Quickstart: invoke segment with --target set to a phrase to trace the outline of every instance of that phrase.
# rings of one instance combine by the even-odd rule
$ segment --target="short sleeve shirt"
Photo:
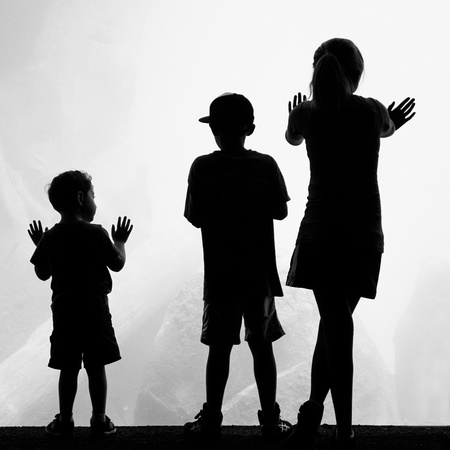
[[[53,300],[60,295],[71,295],[78,292],[94,294],[107,295],[112,290],[112,280],[107,266],[119,256],[119,252],[110,239],[108,234],[102,226],[81,222],[66,224],[58,223],[44,234],[31,259],[32,263],[50,272],[52,277],[51,286],[53,293]]]
[[[189,175],[185,211],[185,217],[195,226],[201,228],[203,245],[205,274],[204,289],[204,300],[211,301],[231,295],[276,296],[283,296],[276,265],[273,221],[277,211],[284,207],[289,198],[283,177],[274,159],[270,156],[250,150],[245,150],[238,154],[230,154],[220,151],[199,157],[192,164]]]
[[[384,242],[381,218],[381,206],[377,175],[380,138],[391,135],[395,129],[385,107],[377,100],[353,95],[347,103],[343,105],[339,111],[327,111],[314,108],[312,102],[302,102],[290,112],[287,134],[294,136],[301,136],[305,139],[308,157],[310,161],[310,179],[306,209],[301,225],[297,243],[318,242],[369,246],[383,252]]]

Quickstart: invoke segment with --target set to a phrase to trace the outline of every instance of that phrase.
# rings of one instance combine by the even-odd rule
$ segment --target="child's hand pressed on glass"
[[[131,232],[133,228],[129,219],[125,216],[123,220],[119,217],[117,222],[117,226],[112,225],[111,231],[111,235],[114,242],[119,242],[126,243]]]
[[[298,95],[294,95],[294,96],[292,104],[290,100],[288,103],[288,111],[289,113],[299,104],[303,101],[303,102],[307,100],[307,99],[306,95],[301,96],[301,94],[299,91]]]
[[[34,219],[33,221],[29,226],[28,233],[34,244],[37,246],[43,235],[44,231],[42,225],[40,220],[37,221],[37,223]],[[46,226],[45,231],[48,231],[48,226],[47,228]]]
[[[415,113],[416,112],[412,112],[415,106],[415,99],[413,98],[407,97],[394,109],[395,102],[393,102],[389,105],[388,110],[389,115],[395,126],[396,130],[398,129],[414,117]]]

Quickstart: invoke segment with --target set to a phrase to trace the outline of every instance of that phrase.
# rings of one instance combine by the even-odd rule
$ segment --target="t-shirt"
[[[192,164],[189,175],[185,211],[185,216],[194,226],[201,228],[203,245],[205,275],[204,284],[204,300],[211,301],[233,295],[270,296],[283,296],[276,265],[273,219],[284,219],[285,204],[289,199],[283,177],[274,159],[270,156],[250,150],[244,150],[238,154],[218,151],[197,158]]]
[[[112,286],[112,280],[107,265],[119,256],[119,252],[109,237],[108,232],[101,226],[82,221],[68,224],[58,223],[44,233],[31,259],[32,263],[50,272],[52,277],[51,286],[53,292],[52,301],[61,296],[70,296],[74,294],[97,294],[104,296],[111,292]]]
[[[374,99],[354,95],[337,111],[314,109],[312,102],[306,101],[299,104],[290,112],[287,134],[287,138],[303,137],[306,141],[307,154],[310,161],[310,179],[306,209],[301,225],[297,243],[317,243],[365,246],[369,246],[382,252],[384,245],[381,216],[381,206],[377,175],[380,138],[391,135],[395,129],[387,110],[380,102]]]

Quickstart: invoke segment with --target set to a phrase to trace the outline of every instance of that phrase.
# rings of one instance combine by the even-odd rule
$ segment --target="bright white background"
[[[412,95],[416,100],[417,116],[394,136],[382,141],[379,172],[386,246],[377,300],[362,302],[358,314],[383,355],[390,370],[394,371],[394,335],[396,324],[410,301],[423,262],[429,258],[450,259],[450,208],[448,121],[449,76],[447,7],[444,1],[413,2],[380,0],[376,2],[342,1],[301,2],[294,0],[64,0],[58,1],[0,0],[0,230],[6,238],[0,246],[0,264],[5,265],[0,279],[15,277],[7,270],[9,258],[18,251],[25,267],[33,248],[25,231],[31,219],[40,218],[48,227],[59,219],[47,201],[44,187],[59,172],[75,168],[86,170],[93,176],[98,206],[96,221],[108,228],[118,215],[129,215],[136,226],[128,246],[131,253],[156,236],[168,241],[182,235],[196,263],[201,264],[199,231],[189,226],[182,216],[188,169],[195,156],[215,150],[215,144],[208,127],[197,122],[200,116],[207,114],[210,101],[227,90],[245,94],[254,104],[256,131],[247,141],[248,147],[274,156],[283,172],[291,198],[289,218],[275,226],[280,267],[286,268],[306,201],[308,169],[305,147],[290,147],[284,139],[288,102],[297,91],[308,94],[313,53],[320,43],[332,37],[350,37],[365,57],[365,73],[357,93],[376,98],[386,105]],[[9,295],[21,296],[22,286],[40,289],[29,267]],[[137,268],[130,257],[129,272]]]

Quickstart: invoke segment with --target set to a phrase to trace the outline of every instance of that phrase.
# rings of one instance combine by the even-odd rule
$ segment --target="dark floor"
[[[255,426],[223,426],[222,439],[217,443],[210,443],[187,440],[183,437],[182,427],[174,426],[151,426],[147,427],[119,427],[117,434],[107,438],[97,439],[91,438],[88,427],[77,427],[73,438],[69,440],[63,440],[46,436],[42,427],[6,427],[0,428],[0,450],[57,450],[74,449],[92,450],[96,449],[119,450],[152,450],[204,449],[261,450],[281,449],[282,443],[271,443],[263,442],[259,434],[259,428]],[[358,441],[358,450],[416,450],[420,449],[433,450],[450,450],[450,427],[354,426]],[[329,438],[333,428],[325,425],[321,430],[321,438],[317,445],[317,450],[324,450],[329,448]]]

